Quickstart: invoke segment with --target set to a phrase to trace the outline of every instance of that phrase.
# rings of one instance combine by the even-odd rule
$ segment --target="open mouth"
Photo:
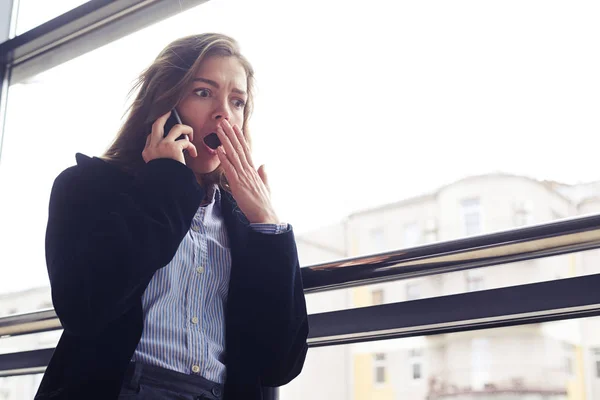
[[[210,148],[214,150],[216,150],[221,144],[221,143],[216,133],[213,132],[206,136],[205,136],[203,140],[206,145]]]

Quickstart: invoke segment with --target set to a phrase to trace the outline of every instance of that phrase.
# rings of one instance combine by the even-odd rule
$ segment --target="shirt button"
[[[192,319],[192,323],[195,324],[197,324],[199,321],[198,317],[193,317]]]
[[[196,268],[196,270],[198,274],[202,274],[204,271],[204,267],[200,266]]]
[[[193,227],[192,225],[192,230],[196,232],[200,231],[199,230],[199,227],[194,225]]]
[[[199,373],[200,369],[201,368],[197,365],[193,365],[192,370],[195,373]]]

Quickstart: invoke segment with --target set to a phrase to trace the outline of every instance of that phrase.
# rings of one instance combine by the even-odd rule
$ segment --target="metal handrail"
[[[303,276],[305,293],[311,293],[376,283],[483,267],[600,248],[600,215],[594,214],[509,230],[393,251],[380,254],[330,262],[303,268]]]
[[[305,292],[310,293],[368,284],[450,272],[472,268],[476,268],[524,260],[600,248],[600,215],[590,215],[521,228],[394,251],[380,254],[354,258],[310,266],[302,268]],[[60,329],[61,325],[54,311],[52,309],[24,314],[19,314],[0,318],[0,337],[27,334]]]
[[[52,309],[47,309],[26,313],[12,315],[0,318],[0,338],[7,336],[13,336],[36,333],[61,329],[62,327],[54,310]]]

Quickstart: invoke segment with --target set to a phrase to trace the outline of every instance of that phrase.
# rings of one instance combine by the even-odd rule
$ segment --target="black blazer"
[[[142,334],[143,320],[141,297],[155,272],[170,262],[191,225],[191,221],[204,195],[191,170],[179,162],[169,159],[156,159],[146,164],[136,178],[99,159],[77,154],[77,165],[64,170],[54,182],[51,195],[46,240],[46,256],[54,306],[64,330],[41,383],[35,399],[117,399],[125,372]],[[286,384],[301,372],[307,350],[308,321],[295,240],[292,231],[277,235],[267,235],[253,231],[230,194],[224,191],[222,206],[232,254],[232,264],[226,316],[226,354],[227,380],[225,386],[225,399],[267,399],[273,391],[268,388]]]

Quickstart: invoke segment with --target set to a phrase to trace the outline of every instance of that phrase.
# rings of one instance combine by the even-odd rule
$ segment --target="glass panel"
[[[399,399],[422,400],[549,400],[600,399],[600,379],[596,378],[596,362],[592,350],[600,345],[600,317],[592,318],[458,333],[381,341],[310,349],[304,369],[299,378],[281,389],[281,398],[287,400],[344,400]],[[385,354],[385,366],[376,358],[376,354]],[[564,367],[568,358],[569,370]]]
[[[18,11],[16,33],[19,35],[40,25],[87,2],[89,0],[54,0],[50,1],[44,0],[15,0],[19,7]]]
[[[38,374],[34,375],[27,375],[4,378],[0,378],[0,400],[30,400],[34,398],[42,378],[44,374]]]
[[[236,37],[256,69],[259,92],[252,124],[256,164],[268,164],[274,204],[281,218],[292,223],[299,237],[302,265],[403,247],[403,226],[417,221],[419,241],[454,239],[467,234],[461,212],[461,200],[479,198],[481,230],[488,232],[515,226],[514,205],[530,201],[533,222],[600,211],[600,183],[584,183],[597,178],[597,171],[581,160],[596,160],[596,147],[584,145],[600,128],[596,112],[600,105],[600,54],[589,50],[600,45],[600,3],[591,2],[575,5],[536,0],[525,3],[513,0],[496,4],[464,0],[458,3],[351,2],[310,0],[289,4],[271,0],[214,0],[78,58],[10,88],[0,176],[0,243],[4,244],[0,257],[0,293],[47,285],[43,245],[49,189],[58,172],[74,163],[74,152],[99,155],[116,133],[127,104],[126,93],[137,74],[173,39],[201,31],[220,31]]]

